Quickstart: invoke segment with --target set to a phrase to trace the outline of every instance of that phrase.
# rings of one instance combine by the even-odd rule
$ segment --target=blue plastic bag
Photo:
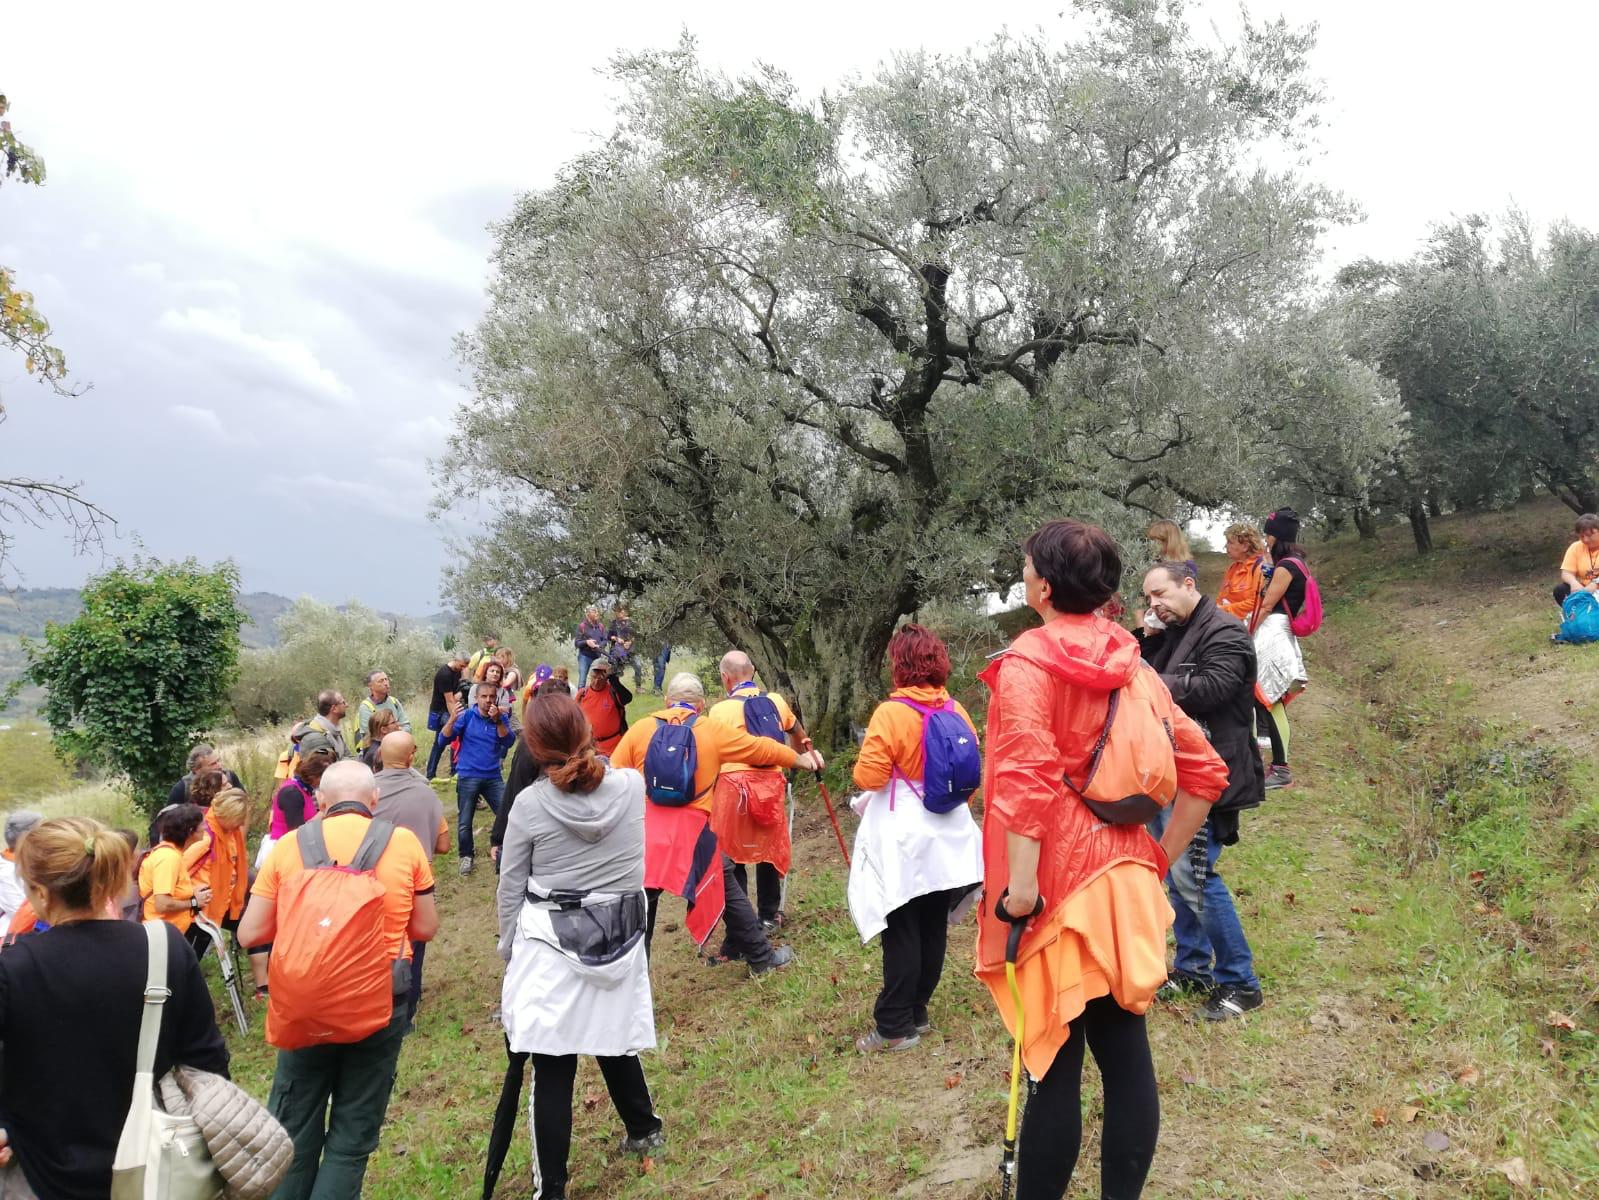
[[[1553,641],[1570,644],[1583,644],[1599,642],[1599,598],[1589,591],[1575,591],[1562,604],[1563,620],[1554,637]]]

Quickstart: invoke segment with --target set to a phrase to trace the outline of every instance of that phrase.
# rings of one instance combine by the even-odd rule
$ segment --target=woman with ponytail
[[[656,1044],[645,944],[644,785],[638,771],[614,768],[595,754],[593,730],[573,699],[563,694],[540,694],[527,705],[522,732],[527,753],[543,772],[511,809],[501,856],[498,901],[501,956],[508,964],[502,991],[502,1016],[509,1052],[531,1054],[533,1069],[534,1194],[542,1198],[565,1198],[577,1054],[595,1055],[626,1132],[622,1149],[643,1155],[663,1143],[661,1122],[654,1112],[638,1053]]]
[[[42,822],[22,839],[17,851],[18,870],[32,908],[49,928],[20,940],[0,957],[0,1040],[6,1048],[0,1068],[0,1128],[12,1156],[0,1169],[0,1196],[84,1200],[109,1196],[116,1146],[132,1100],[149,952],[146,933],[140,925],[113,916],[129,880],[132,853],[122,835],[88,818],[58,818]],[[175,927],[168,927],[167,984],[172,993],[164,1002],[154,1070],[158,1078],[176,1064],[226,1075],[229,1059],[198,964]]]

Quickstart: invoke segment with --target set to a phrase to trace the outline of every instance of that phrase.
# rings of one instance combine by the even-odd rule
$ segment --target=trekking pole
[[[792,842],[792,832],[796,808],[793,798],[792,781],[786,785],[785,799],[787,808],[787,828],[790,846]],[[780,914],[786,914],[786,898],[790,874],[793,868],[791,860],[789,870],[783,874],[781,883],[778,910]]]
[[[996,903],[995,916],[1010,926],[1006,943],[1006,976],[1014,1008],[1015,1028],[1008,1106],[1000,1172],[1000,1200],[1009,1200],[1014,1186],[1022,1051],[1025,1028],[1025,1015],[1016,972],[1016,962],[1020,944],[1027,923],[1042,912],[1044,902],[1041,895],[1031,913],[1020,917],[1011,916],[1004,907],[1008,888]]]
[[[823,778],[822,772],[819,770],[815,773],[818,786],[847,867],[851,865],[849,853],[841,829],[829,792]],[[806,738],[804,744],[805,749],[808,753],[814,748],[811,739]]]

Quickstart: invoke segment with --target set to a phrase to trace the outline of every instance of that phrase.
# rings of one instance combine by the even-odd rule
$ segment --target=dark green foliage
[[[127,779],[138,802],[154,812],[173,780],[182,774],[186,753],[225,711],[228,688],[236,673],[244,614],[237,602],[238,570],[229,562],[205,571],[193,559],[176,565],[136,559],[90,581],[83,591],[83,613],[70,623],[48,625],[42,645],[27,644],[27,680],[47,690],[42,713],[63,751]]]

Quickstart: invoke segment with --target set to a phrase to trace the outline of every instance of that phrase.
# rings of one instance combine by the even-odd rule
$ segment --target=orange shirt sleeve
[[[703,725],[709,732],[719,759],[731,759],[762,767],[778,767],[785,768],[794,766],[798,756],[792,748],[769,738],[752,736],[745,730],[703,720],[695,724],[696,733]]]
[[[650,738],[659,722],[653,717],[632,724],[609,756],[613,768],[630,768],[642,770],[644,756]]]
[[[856,787],[870,791],[885,787],[892,776],[892,768],[894,763],[890,708],[902,706],[884,702],[877,706],[869,720],[866,734],[854,767],[852,778]]]
[[[212,847],[209,838],[203,838],[182,852],[183,867],[195,884],[210,885],[212,860],[207,857],[207,851]]]

